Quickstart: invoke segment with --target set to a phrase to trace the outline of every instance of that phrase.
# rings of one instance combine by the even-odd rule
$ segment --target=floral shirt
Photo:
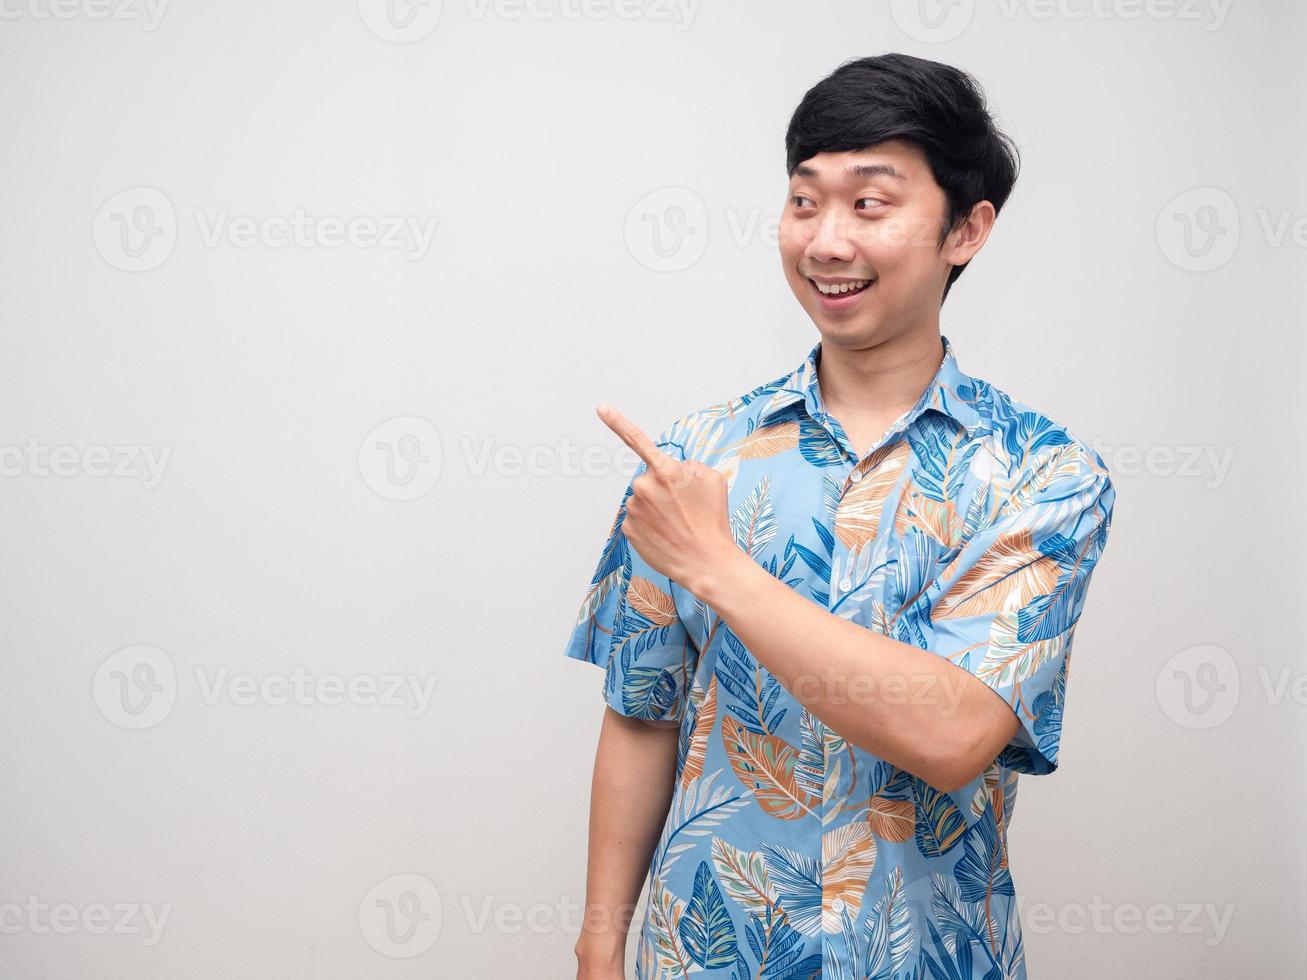
[[[706,974],[732,980],[1025,978],[1024,952],[1007,843],[1019,776],[1056,770],[1072,641],[1093,569],[1105,547],[1116,493],[1100,455],[1069,431],[990,384],[961,372],[948,337],[942,337],[943,361],[917,403],[861,458],[824,404],[818,382],[820,340],[796,370],[749,392],[679,419],[655,438],[663,452],[712,465],[728,479],[730,520],[737,544],[772,575],[833,614],[946,658],[990,686],[1013,710],[1021,727],[985,771],[959,792],[945,792],[848,741],[803,708],[707,605],[643,561],[622,534],[627,486],[566,649],[566,656],[604,667],[603,699],[625,717],[680,722],[674,794],[649,870],[636,967],[639,980]]]

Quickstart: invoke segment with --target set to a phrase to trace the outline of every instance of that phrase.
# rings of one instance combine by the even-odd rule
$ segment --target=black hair
[[[1011,193],[1021,163],[1015,141],[999,130],[986,105],[984,92],[971,74],[950,65],[899,53],[889,53],[845,62],[806,93],[791,118],[786,135],[787,174],[792,176],[797,166],[818,153],[862,150],[895,138],[921,148],[935,180],[946,196],[948,213],[940,232],[939,244],[968,217],[975,203],[988,199],[999,212]],[[965,262],[951,269],[943,298],[966,266]]]

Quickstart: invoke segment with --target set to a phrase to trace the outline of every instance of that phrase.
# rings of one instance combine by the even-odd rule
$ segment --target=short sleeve
[[[1116,494],[1106,469],[1094,452],[1072,441],[1047,454],[1003,505],[996,520],[972,536],[931,592],[932,649],[978,677],[1007,702],[1020,721],[1020,728],[996,761],[1021,773],[1042,774],[1056,771],[1072,641],[1095,565],[1104,552]],[[990,502],[992,487],[985,487],[979,499]]]
[[[679,721],[683,717],[698,654],[678,614],[671,581],[646,563],[631,545],[621,529],[635,478],[647,468],[642,461],[622,498],[589,587],[582,602],[564,655],[606,668],[602,694],[604,701],[623,716],[652,721]]]

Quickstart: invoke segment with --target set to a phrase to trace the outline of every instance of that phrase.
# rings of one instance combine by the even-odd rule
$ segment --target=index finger
[[[612,406],[601,403],[597,407],[597,412],[604,423],[644,460],[650,470],[657,472],[664,472],[675,463],[667,454],[663,453],[649,436],[633,422]]]

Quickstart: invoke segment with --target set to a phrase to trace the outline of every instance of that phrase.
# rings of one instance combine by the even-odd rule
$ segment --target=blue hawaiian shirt
[[[1056,770],[1072,641],[1093,569],[1105,547],[1116,494],[1101,456],[1067,429],[959,368],[948,337],[942,337],[943,361],[918,401],[860,458],[838,420],[827,414],[818,382],[820,340],[796,370],[737,397],[678,419],[655,438],[663,452],[712,465],[728,478],[730,522],[738,545],[771,574],[835,615],[944,657],[989,685],[1020,719],[1018,732],[981,775],[960,791],[948,793],[854,745],[804,709],[705,603],[643,561],[622,534],[627,485],[565,653],[605,668],[602,698],[624,717],[680,722],[674,795],[650,868],[636,966],[639,980],[682,977],[699,972],[724,978],[997,980],[1027,976],[1007,841],[1019,776]]]

